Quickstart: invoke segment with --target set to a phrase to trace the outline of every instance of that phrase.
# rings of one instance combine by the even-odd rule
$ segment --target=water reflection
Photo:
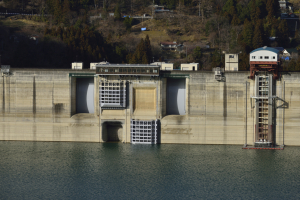
[[[52,142],[9,142],[1,141],[0,146],[0,199],[109,199],[113,198],[124,199],[217,199],[266,199],[298,199],[300,195],[299,189],[300,183],[300,173],[298,169],[300,147],[286,147],[284,151],[262,150],[242,150],[241,146],[219,145],[177,145],[173,144],[151,145],[135,145],[116,143],[74,143]]]

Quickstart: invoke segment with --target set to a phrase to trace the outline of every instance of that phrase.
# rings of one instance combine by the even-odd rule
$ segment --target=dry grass
[[[154,19],[150,19],[142,22],[132,27],[132,28],[136,33],[136,37],[140,38],[144,38],[148,34],[150,39],[152,43],[158,43],[162,41],[176,41],[181,43],[184,42],[202,42],[206,43],[207,37],[201,32],[203,24],[200,22],[198,17],[190,16],[186,17],[177,17],[172,18]],[[148,31],[141,32],[137,34],[140,30],[141,27],[146,27]]]
[[[31,20],[23,19],[14,19],[11,17],[12,18],[7,18],[0,21],[2,25],[9,27],[13,27],[14,28],[16,27],[23,28],[27,26],[33,27],[32,26],[38,27],[45,26],[45,23],[37,22]]]
[[[140,37],[144,37],[142,38],[146,37],[147,34],[152,42],[153,39],[154,40],[166,41],[171,40],[170,36],[163,31],[145,31],[140,33]]]

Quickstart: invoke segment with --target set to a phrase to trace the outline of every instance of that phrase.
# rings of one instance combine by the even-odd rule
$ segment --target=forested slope
[[[89,67],[89,62],[99,62],[104,60],[114,63],[149,63],[154,61],[167,59],[177,65],[182,62],[199,62],[202,69],[208,70],[217,66],[224,66],[223,50],[230,53],[240,53],[240,70],[249,70],[249,54],[253,49],[263,46],[268,46],[290,48],[298,48],[300,43],[299,21],[296,17],[294,21],[280,19],[281,13],[285,10],[280,10],[278,0],[203,0],[199,1],[189,0],[156,0],[154,4],[165,6],[169,11],[162,13],[154,13],[153,1],[141,0],[106,0],[102,1],[96,0],[48,0],[44,1],[34,0],[30,1],[6,0],[0,4],[0,10],[23,13],[40,14],[40,16],[26,16],[22,15],[12,16],[6,15],[6,19],[1,19],[2,62],[17,67],[47,67],[68,68],[71,62],[80,61],[85,62],[85,67]],[[182,53],[162,51],[159,47],[161,41],[174,41],[186,45]],[[284,64],[286,69],[293,70],[300,70],[299,60],[293,60]],[[132,16],[143,16],[146,14],[154,19],[133,19]],[[297,14],[300,5],[295,2],[294,10]],[[148,31],[140,33],[140,27],[146,27]],[[32,41],[32,34],[37,37],[38,41]],[[29,21],[37,23],[29,26]],[[114,17],[110,17],[110,13],[114,13]],[[276,40],[269,40],[270,36]],[[21,19],[23,24],[18,24]],[[297,20],[298,27],[295,26]]]

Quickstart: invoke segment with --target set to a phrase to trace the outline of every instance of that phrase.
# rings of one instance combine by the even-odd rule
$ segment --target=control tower
[[[279,55],[280,51],[276,48],[268,47],[265,46],[254,50],[250,53],[250,74],[249,79],[254,79],[256,71],[257,72],[265,72],[272,73],[274,79],[277,79],[279,75],[278,73],[281,66],[280,63],[280,59]]]
[[[253,50],[250,54],[250,74],[249,78],[255,80],[255,96],[251,97],[255,100],[255,136],[254,147],[274,147],[276,143],[276,128],[275,121],[276,113],[275,104],[276,96],[275,81],[279,76],[278,72],[280,68],[279,50],[269,47],[264,47]]]

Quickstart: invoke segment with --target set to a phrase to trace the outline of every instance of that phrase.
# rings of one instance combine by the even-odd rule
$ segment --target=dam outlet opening
[[[94,113],[94,78],[92,77],[90,78],[76,78],[76,113]]]
[[[122,122],[114,121],[110,121],[108,122],[104,122],[102,125],[102,140],[105,142],[121,142],[123,139],[123,126]]]
[[[185,115],[186,113],[185,106],[186,108],[186,79],[184,78],[168,78],[167,81],[167,100],[166,105],[167,115]]]

